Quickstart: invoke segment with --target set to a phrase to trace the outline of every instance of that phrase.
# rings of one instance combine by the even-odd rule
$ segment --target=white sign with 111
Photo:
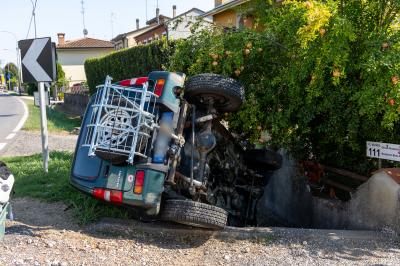
[[[366,153],[367,157],[377,158],[382,159],[396,161],[400,161],[400,145],[396,144],[383,143],[377,142],[369,142],[368,140],[366,147]]]

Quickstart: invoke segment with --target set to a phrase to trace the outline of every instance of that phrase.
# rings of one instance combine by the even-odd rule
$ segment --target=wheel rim
[[[201,94],[197,96],[200,103],[204,105],[208,105],[212,100],[214,106],[221,107],[222,107],[226,106],[229,102],[229,101],[225,96],[217,94]]]
[[[100,125],[98,135],[99,133],[99,146],[104,147],[110,147],[114,148],[126,142],[128,138],[131,126],[130,116],[128,112],[124,110],[107,110],[106,108],[106,113],[100,121]]]

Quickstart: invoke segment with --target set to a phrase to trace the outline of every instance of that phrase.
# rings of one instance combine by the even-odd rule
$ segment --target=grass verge
[[[81,124],[81,119],[76,117],[69,116],[64,113],[52,108],[47,108],[48,131],[52,133],[70,133],[75,127],[79,127]],[[26,105],[27,104],[29,112],[29,116],[23,128],[24,130],[33,131],[40,131],[40,109],[34,105],[33,100],[25,100]]]
[[[14,197],[30,197],[52,202],[63,202],[72,210],[78,223],[85,224],[96,220],[103,217],[107,217],[126,218],[130,217],[129,212],[125,209],[119,207],[108,205],[92,198],[74,189],[69,183],[69,177],[73,154],[69,152],[50,152],[49,172],[47,175],[42,168],[42,159],[41,154],[30,156],[3,158],[2,159],[11,170],[15,177],[14,192]]]

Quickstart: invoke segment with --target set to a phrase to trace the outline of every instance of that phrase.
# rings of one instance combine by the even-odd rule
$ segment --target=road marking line
[[[16,133],[13,133],[9,134],[6,138],[6,140],[9,140],[15,137]]]
[[[28,109],[26,103],[22,100],[18,98],[15,98],[23,105],[24,109],[24,114],[23,116],[13,131],[13,133],[16,133],[17,132],[22,128],[28,117]]]
[[[7,144],[8,143],[0,143],[0,150],[2,150]]]

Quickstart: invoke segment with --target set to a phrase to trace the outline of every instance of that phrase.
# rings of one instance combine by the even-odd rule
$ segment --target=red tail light
[[[123,199],[123,195],[122,191],[114,190],[107,190],[99,188],[95,188],[92,194],[95,198],[109,202],[118,204],[122,203]]]
[[[148,81],[148,77],[141,77],[134,79],[131,81],[135,80],[133,84],[131,85],[142,85],[146,82]]]
[[[105,190],[103,189],[95,188],[93,191],[92,195],[96,198],[99,199],[104,200],[104,194]]]
[[[162,94],[165,83],[165,80],[164,79],[161,79],[157,80],[157,81],[155,85],[154,94],[155,94],[160,97]]]
[[[137,86],[142,85],[146,82],[148,81],[148,77],[140,77],[136,78],[130,79],[120,81],[119,84],[119,85],[128,87],[133,86]]]
[[[144,181],[145,177],[145,171],[141,170],[137,170],[139,171],[136,171],[135,179],[135,183],[134,192],[136,194],[142,194],[143,190]]]
[[[110,193],[111,193],[110,197],[110,201],[114,203],[122,203],[123,199],[123,195],[122,191],[111,190]]]

